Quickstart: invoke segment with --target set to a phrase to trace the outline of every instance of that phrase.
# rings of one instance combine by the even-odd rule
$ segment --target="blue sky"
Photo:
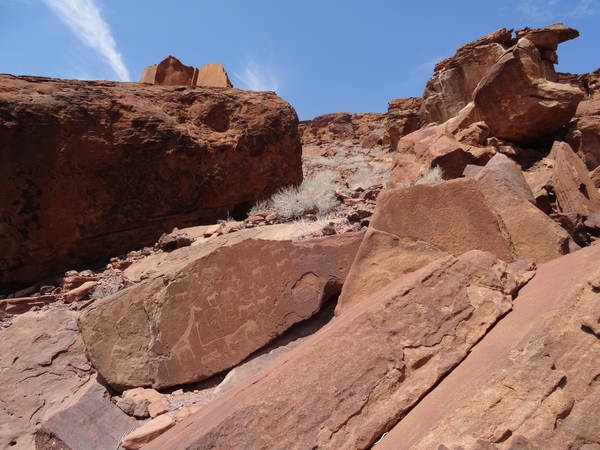
[[[0,0],[0,73],[36,75],[63,78],[124,80],[138,81],[145,65],[158,63],[171,53],[185,64],[199,67],[208,62],[223,63],[235,87],[244,89],[273,90],[295,107],[301,120],[332,112],[385,112],[390,100],[400,97],[420,96],[436,61],[452,55],[458,46],[501,28],[541,27],[560,22],[579,30],[582,36],[559,47],[559,72],[584,73],[600,68],[600,0],[425,0],[413,1],[371,0],[367,1],[347,0],[214,0],[208,1],[156,0]]]

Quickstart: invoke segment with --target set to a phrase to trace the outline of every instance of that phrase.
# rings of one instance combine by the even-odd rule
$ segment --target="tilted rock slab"
[[[135,286],[117,293],[95,304],[82,315],[79,322],[90,360],[104,378],[118,390],[141,386],[159,388],[199,381],[236,365],[253,352],[267,344],[295,323],[311,317],[330,296],[339,292],[362,239],[363,233],[348,233],[298,242],[247,239],[208,252],[200,246],[187,247],[173,252],[183,255],[175,266]]]
[[[422,98],[410,97],[412,98],[400,98],[392,100],[388,103],[387,119],[386,126],[386,133],[389,138],[390,151],[394,151],[397,149],[398,141],[404,136],[418,130],[421,124],[420,110],[422,102]]]
[[[518,259],[530,258],[539,263],[543,263],[569,253],[570,245],[575,245],[567,231],[536,207],[534,196],[519,167],[505,155],[499,153],[495,155],[475,178],[480,185],[488,202],[492,208],[501,218],[510,236],[510,240]]]
[[[545,80],[540,53],[533,43],[525,38],[521,38],[516,45],[506,52],[487,73],[473,93],[474,103],[481,117],[489,127],[493,136],[517,143],[527,143],[536,141],[557,130],[570,121],[583,97],[581,89]]]
[[[536,275],[519,293],[512,310],[473,348],[468,357],[411,411],[377,446],[377,450],[437,449],[453,450],[464,449],[594,449],[600,446],[600,318],[600,246],[594,245],[539,266]]]
[[[0,448],[30,450],[35,448],[34,437],[43,420],[67,408],[77,401],[90,387],[97,385],[94,372],[85,356],[83,342],[80,336],[76,321],[78,313],[62,310],[52,310],[44,312],[31,312],[15,317],[10,327],[0,332],[0,416]]]
[[[515,256],[504,227],[490,207],[479,185],[474,179],[465,178],[443,182],[414,186],[409,188],[387,189],[380,193],[368,231],[350,271],[348,281],[343,288],[336,309],[338,315],[403,274],[417,269],[442,256],[445,252],[456,255],[476,249],[492,252],[507,262],[513,261]]]
[[[255,201],[269,196],[282,186],[299,183],[302,179],[300,136],[297,131],[298,120],[294,108],[273,93],[244,91],[224,88],[170,87],[100,81],[83,81],[1,75],[0,80],[0,155],[0,294],[82,264],[90,264],[135,248],[153,244],[164,233],[174,228],[215,222],[219,218],[243,216]]]
[[[458,364],[492,324],[511,307],[511,293],[517,288],[514,279],[504,271],[507,265],[488,253],[473,250],[460,256],[443,258],[414,273],[402,277],[329,324],[272,365],[226,393],[149,444],[145,449],[251,449],[298,448],[367,449],[448,372]]]
[[[553,181],[559,210],[564,213],[574,212],[579,213],[587,217],[600,209],[600,194],[592,181],[584,164],[567,143],[556,141],[553,146],[550,155],[555,161],[553,177]]]

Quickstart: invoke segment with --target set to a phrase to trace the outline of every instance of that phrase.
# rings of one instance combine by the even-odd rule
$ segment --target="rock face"
[[[600,411],[598,404],[600,393],[598,361],[600,357],[600,328],[598,318],[600,314],[600,246],[595,245],[539,266],[535,277],[520,292],[514,303],[514,309],[476,345],[464,361],[412,410],[377,446],[377,450],[440,449],[456,450],[462,448],[497,449],[569,448],[594,449],[600,445]]]
[[[44,419],[65,409],[75,403],[90,388],[97,385],[93,370],[84,355],[84,348],[76,322],[77,313],[66,311],[57,310],[45,312],[31,313],[26,315],[15,317],[11,326],[0,332],[0,409],[0,447],[5,448],[29,450],[35,447],[34,442],[35,433]]]
[[[423,104],[421,110],[423,124],[434,123],[443,123],[457,115],[460,110],[473,100],[472,93],[486,73],[504,53],[511,44],[512,30],[502,29],[459,48],[454,56],[438,63],[435,67],[433,77],[427,82],[423,96]]]
[[[237,242],[214,249],[195,246],[179,249],[172,254],[176,259],[173,264],[140,284],[120,292],[95,304],[82,315],[79,322],[90,360],[108,382],[118,390],[138,386],[165,387],[202,380],[236,365],[254,351],[264,346],[295,323],[312,316],[330,296],[339,292],[363,235],[354,233],[296,242],[244,239],[244,232],[238,232]]]
[[[256,199],[268,197],[283,185],[299,183],[302,179],[300,136],[297,131],[297,116],[292,107],[273,93],[194,87],[162,87],[128,83],[69,81],[30,77],[0,76],[0,141],[2,158],[0,177],[0,293],[84,263],[89,263],[154,243],[163,232],[200,223],[214,223],[228,214],[241,217]]]
[[[478,85],[473,94],[475,106],[482,118],[489,127],[492,135],[496,137],[518,143],[534,142],[557,130],[571,120],[583,95],[579,89],[546,80],[539,51],[532,42],[525,38],[521,38],[516,45],[506,52],[488,72]]]
[[[403,137],[419,129],[421,122],[420,110],[422,102],[422,98],[400,98],[392,100],[388,103],[388,107],[386,131],[389,138],[390,150],[393,151],[397,150],[398,141]]]
[[[515,279],[505,272],[506,265],[488,253],[473,251],[460,256],[443,258],[412,274],[402,277],[332,322],[270,367],[228,392],[224,396],[179,424],[148,445],[147,449],[172,448],[225,449],[243,448],[262,449],[273,448],[273,442],[280,448],[368,449],[383,432],[417,402],[418,398],[464,358],[469,349],[498,317],[511,308],[510,292],[516,288]]]
[[[576,132],[580,134],[578,145],[575,148],[579,156],[585,164],[588,170],[593,170],[600,166],[600,68],[595,71],[575,78],[575,86],[579,87],[584,91],[585,95],[584,100],[580,102],[575,115],[578,120],[575,126]],[[568,82],[568,77],[565,77],[561,82]]]
[[[140,83],[146,83],[164,86],[176,86],[181,85],[211,87],[233,87],[225,70],[221,64],[212,63],[208,63],[199,69],[189,66],[185,66],[176,58],[172,56],[168,56],[160,63],[145,68],[140,79]]]
[[[593,182],[590,178],[584,164],[572,150],[570,146],[563,142],[556,142],[553,147],[551,153],[555,160],[553,179],[557,200],[558,207],[561,212],[566,213],[574,212],[579,213],[587,217],[600,209],[600,195]]]
[[[568,233],[554,221],[536,207],[534,196],[519,167],[503,154],[496,154],[476,177],[490,206],[500,217],[510,237],[510,241],[518,259],[532,259],[538,263],[546,262],[568,253],[570,237]]]
[[[503,226],[498,220],[486,201],[482,191],[474,179],[459,179],[445,182],[382,191],[378,198],[376,208],[367,233],[349,274],[349,282],[343,287],[335,314],[340,314],[404,273],[415,270],[442,256],[444,252],[456,255],[475,249],[490,251],[509,262],[514,260],[513,251],[502,231]]]

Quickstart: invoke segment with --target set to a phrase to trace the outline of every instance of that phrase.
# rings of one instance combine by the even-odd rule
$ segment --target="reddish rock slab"
[[[499,59],[480,82],[473,93],[474,103],[482,118],[489,127],[492,136],[513,142],[524,144],[536,141],[556,131],[572,119],[584,94],[581,90],[567,85],[551,82],[545,79],[540,54],[533,43],[525,38],[521,39]]]
[[[527,27],[516,31],[516,40],[523,38],[530,40],[540,51],[548,50],[552,51],[556,51],[560,43],[579,37],[579,32],[572,28],[567,27],[561,23],[555,24],[545,28],[533,29]]]
[[[0,300],[0,311],[4,312],[8,316],[25,313],[35,307],[39,308],[44,306],[57,300],[56,295],[42,295],[37,297],[25,297],[2,300]]]
[[[336,315],[340,315],[402,274],[416,270],[447,253],[458,255],[470,250],[479,249],[492,252],[508,262],[514,261],[513,253],[502,224],[491,209],[478,183],[472,177],[398,189],[386,189],[380,193],[370,225],[350,271],[349,279],[343,288],[336,309]]]
[[[419,129],[421,122],[420,110],[422,102],[422,98],[416,98],[400,98],[389,101],[388,106],[386,132],[389,137],[390,150],[394,151],[397,149],[398,141],[403,137]]]
[[[573,249],[579,248],[571,240],[569,233],[535,206],[534,196],[519,167],[505,155],[497,153],[476,177],[483,191],[488,203],[501,219],[506,229],[511,246],[519,259],[531,259],[538,263],[543,263],[570,252],[570,243]]]
[[[166,231],[211,222],[228,215],[241,218],[255,201],[269,196],[282,186],[299,183],[302,179],[300,136],[297,131],[297,116],[292,107],[273,93],[197,87],[168,87],[101,81],[83,81],[1,75],[0,80],[0,140],[3,146],[0,173],[0,293],[9,292],[76,266],[92,264],[135,248],[153,244]]]
[[[592,246],[539,266],[536,275],[518,294],[512,311],[497,324],[472,350],[465,360],[455,369],[384,437],[376,450],[485,448],[489,449],[566,448],[594,449],[600,444],[600,411],[598,407],[600,370],[598,364],[600,357],[600,293],[600,246]]]
[[[443,258],[418,271],[400,278],[328,325],[272,365],[226,393],[149,444],[147,450],[175,448],[216,449],[324,448],[339,449],[366,449],[450,370],[464,358],[471,347],[499,317],[511,307],[511,297],[507,293],[515,288],[514,280],[505,270],[507,266],[488,253],[473,251],[460,256]]]
[[[34,437],[42,422],[46,419],[76,403],[89,388],[97,385],[93,371],[85,358],[83,342],[80,337],[76,321],[78,313],[62,310],[50,310],[45,312],[31,312],[14,317],[10,327],[0,331],[0,409],[0,448],[4,448],[30,450],[34,448]]]
[[[234,366],[281,334],[295,323],[311,317],[330,296],[339,292],[363,237],[363,233],[350,233],[296,242],[243,239],[244,232],[239,232],[238,242],[208,251],[199,246],[186,247],[172,252],[172,258],[180,257],[170,269],[162,269],[150,279],[97,302],[81,316],[79,323],[90,360],[108,383],[119,390],[141,386],[160,388],[202,380]],[[256,232],[248,229],[249,236]]]
[[[139,426],[136,420],[126,415],[105,396],[106,390],[99,384],[88,390],[76,404],[56,414],[45,420],[36,435],[36,450],[55,450],[59,448],[66,450],[112,449],[119,448],[123,436],[131,432]]]
[[[594,182],[590,179],[589,174],[584,164],[566,143],[558,141],[554,143],[550,156],[555,159],[553,178],[553,182],[557,200],[557,205],[561,213],[579,213],[587,217],[600,209],[600,194],[595,186]]]

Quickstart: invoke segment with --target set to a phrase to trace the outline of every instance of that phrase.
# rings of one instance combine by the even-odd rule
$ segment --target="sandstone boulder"
[[[518,39],[525,38],[532,42],[540,51],[556,51],[560,43],[579,37],[579,33],[577,30],[567,27],[563,23],[558,23],[544,28],[536,29],[524,28],[515,32],[517,41]]]
[[[589,171],[593,170],[600,166],[600,68],[596,71],[576,77],[577,84],[585,93],[586,97],[580,103],[577,109],[576,114],[577,121],[574,127],[580,138],[579,142],[575,149],[580,157],[584,162]]]
[[[229,88],[233,87],[224,68],[221,64],[212,63],[208,63],[199,69],[189,66],[185,66],[176,58],[169,55],[159,64],[147,66],[143,72],[139,82],[165,86],[176,86],[180,85]]]
[[[493,147],[481,147],[463,144],[447,133],[444,124],[421,129],[401,138],[398,143],[393,158],[390,180],[393,187],[399,187],[404,185],[406,181],[415,181],[420,175],[428,170],[438,166],[442,169],[445,179],[459,178],[468,164],[485,165],[496,151]]]
[[[79,322],[90,360],[110,385],[120,390],[140,386],[165,387],[199,381],[232,367],[282,333],[292,325],[313,315],[330,296],[339,292],[362,239],[362,233],[351,233],[295,242],[243,238],[257,233],[253,230],[236,233],[236,243],[216,247],[190,246],[171,252],[171,268],[164,262],[148,280],[100,301],[84,312]]]
[[[527,38],[522,38],[500,58],[482,79],[473,93],[475,106],[482,118],[489,127],[492,136],[518,143],[527,143],[536,141],[557,130],[571,120],[584,94],[579,89],[562,84],[551,82],[545,79],[539,50]]]
[[[555,161],[553,177],[554,188],[556,193],[557,203],[560,212],[567,213],[571,212],[580,213],[587,217],[600,209],[600,194],[591,179],[584,164],[566,143],[556,141],[552,148],[551,155]]]
[[[340,314],[401,275],[415,270],[447,253],[458,255],[470,250],[479,249],[492,252],[508,262],[514,261],[513,251],[504,235],[503,226],[489,206],[478,183],[474,179],[464,178],[445,182],[414,186],[409,188],[387,189],[381,192],[367,233],[350,271],[348,283],[343,287],[335,313]]]
[[[226,393],[149,444],[146,449],[188,448],[205,449],[329,448],[336,449],[365,449],[414,405],[422,395],[465,357],[472,346],[499,317],[511,308],[511,297],[508,293],[516,288],[514,278],[506,272],[506,265],[487,252],[473,251],[458,257],[443,258],[414,273],[401,277],[341,317],[337,318],[271,366]]]
[[[536,275],[518,294],[512,311],[474,347],[466,359],[412,410],[377,446],[377,450],[430,449],[499,449],[568,448],[593,449],[600,445],[600,411],[598,404],[600,394],[598,361],[600,357],[599,337],[600,297],[600,246],[595,245],[551,261],[538,267]]]
[[[170,416],[162,415],[147,422],[124,437],[122,443],[123,450],[137,450],[157,437],[175,425],[175,422]]]
[[[438,63],[435,67],[433,77],[427,82],[423,96],[423,104],[421,110],[422,121],[424,124],[435,123],[441,124],[452,118],[473,99],[472,95],[475,88],[488,71],[504,53],[511,43],[512,30],[501,29],[493,33],[459,48],[454,56]]]
[[[273,93],[194,87],[167,87],[100,81],[69,81],[31,77],[0,76],[0,141],[2,145],[0,175],[0,294],[82,264],[90,264],[155,242],[162,234],[174,228],[215,222],[229,214],[240,219],[255,201],[269,196],[282,186],[299,183],[302,179],[300,136],[297,131],[297,116],[292,107]]]
[[[476,178],[483,191],[488,203],[501,219],[508,233],[510,241],[518,259],[531,258],[539,264],[556,258],[569,252],[570,235],[563,228],[536,207],[534,196],[519,167],[503,154],[496,154]]]
[[[76,323],[77,313],[61,310],[51,310],[46,312],[32,312],[14,317],[10,327],[0,331],[0,409],[0,448],[5,448],[29,450],[34,448],[34,435],[44,420],[73,405],[92,387],[97,385],[94,372],[85,357],[84,348]]]

